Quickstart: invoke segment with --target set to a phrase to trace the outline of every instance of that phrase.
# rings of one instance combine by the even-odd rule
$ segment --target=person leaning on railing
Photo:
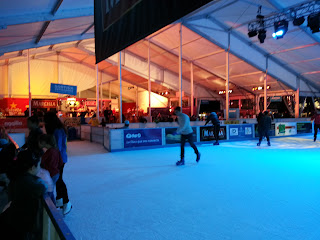
[[[35,155],[31,150],[22,150],[18,155],[12,166],[11,174],[9,174],[10,182],[8,189],[9,201],[10,201],[8,206],[0,216],[0,229],[1,239],[19,239],[23,240],[30,239],[40,239],[39,236],[40,232],[36,223],[41,197],[45,194],[47,187],[45,183],[40,178],[36,176],[40,168],[40,158]]]

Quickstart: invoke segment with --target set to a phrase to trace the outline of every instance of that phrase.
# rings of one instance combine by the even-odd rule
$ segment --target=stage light
[[[305,20],[306,19],[302,16],[303,17],[295,18],[293,21],[293,25],[295,26],[299,26],[303,24]]]
[[[317,13],[313,14],[312,14],[308,16],[308,25],[307,25],[312,31],[312,33],[316,33],[319,32],[320,25],[319,21],[320,23],[320,12]]]
[[[271,35],[276,39],[278,39],[283,38],[283,37],[286,33],[288,29],[288,21],[284,20],[279,21],[274,23],[274,28],[275,30],[273,34]]]
[[[256,30],[252,30],[254,31],[249,31],[248,34],[249,38],[251,38],[257,35],[258,34]]]
[[[258,38],[260,42],[260,43],[264,43],[266,36],[266,30],[265,29],[261,29],[260,31],[259,29]]]

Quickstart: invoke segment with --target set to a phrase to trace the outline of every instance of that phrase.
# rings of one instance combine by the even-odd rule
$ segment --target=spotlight
[[[251,38],[257,35],[257,31],[255,30],[251,30],[253,31],[249,31],[248,34],[249,38]]]
[[[275,22],[274,25],[275,32],[272,34],[273,38],[278,39],[283,38],[283,37],[286,33],[288,29],[288,21],[284,20],[280,20],[282,21]]]
[[[264,41],[266,37],[266,30],[265,29],[261,29],[260,31],[259,29],[258,38],[260,42],[260,43],[264,43]]]
[[[303,24],[305,20],[306,19],[302,16],[303,17],[295,18],[293,21],[293,25],[295,26],[299,26]]]
[[[312,31],[312,33],[316,33],[320,31],[319,30],[320,24],[319,25],[320,19],[320,12],[314,14],[312,14],[308,16],[308,25],[307,25]]]

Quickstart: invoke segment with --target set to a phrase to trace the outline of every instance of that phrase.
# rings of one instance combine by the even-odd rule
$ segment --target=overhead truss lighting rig
[[[248,24],[248,35],[250,38],[258,35],[259,42],[263,44],[266,37],[266,28],[274,27],[274,31],[272,35],[275,39],[280,39],[285,35],[288,30],[289,23],[291,20],[294,26],[299,26],[303,24],[307,18],[308,22],[307,26],[311,29],[312,33],[316,33],[320,31],[320,0],[312,0],[314,1],[309,1],[284,10],[280,13],[275,13],[267,16],[263,16],[261,12],[261,5],[258,9],[256,19]]]

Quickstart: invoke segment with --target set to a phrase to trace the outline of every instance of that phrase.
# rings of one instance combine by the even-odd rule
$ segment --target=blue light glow
[[[272,34],[273,38],[278,38],[283,36],[284,34],[284,30],[281,30],[277,31],[278,32]]]

